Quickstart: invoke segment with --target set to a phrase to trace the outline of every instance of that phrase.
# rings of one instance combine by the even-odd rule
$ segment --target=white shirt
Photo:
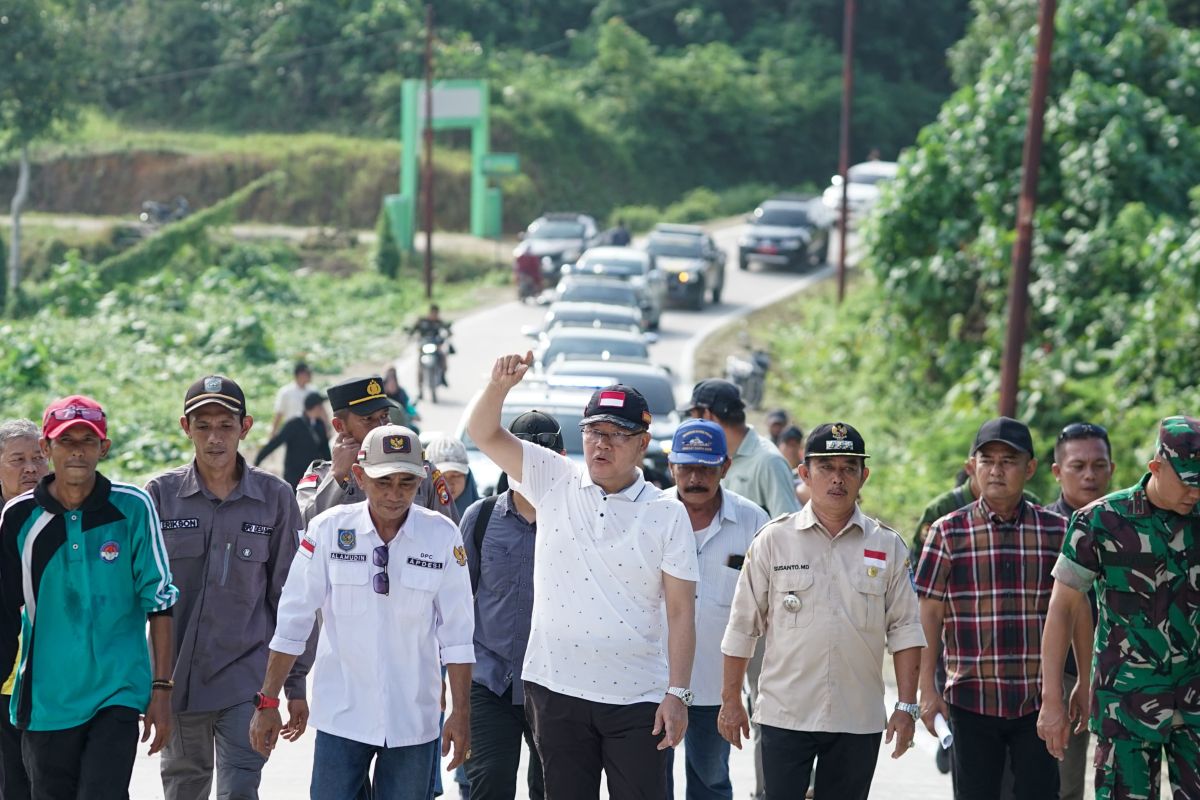
[[[695,696],[694,704],[698,706],[720,706],[723,669],[722,638],[729,620],[731,606],[740,573],[740,567],[730,567],[730,557],[744,557],[755,535],[768,521],[766,513],[757,505],[731,491],[721,490],[722,500],[721,509],[706,529],[694,532],[700,575],[696,597],[696,651],[690,686]]]
[[[373,550],[383,544],[371,521],[366,502],[331,507],[311,521],[295,557],[280,600],[277,625],[270,649],[298,656],[304,649],[319,607],[324,615],[315,661],[310,720],[315,729],[374,746],[400,747],[426,743],[439,736],[441,664],[474,663],[473,602],[464,546],[458,528],[442,514],[413,505],[398,534],[388,544],[389,595],[374,592],[373,576],[385,570],[374,565]]]
[[[311,384],[301,387],[294,381],[278,389],[275,399],[274,411],[280,414],[284,421],[304,413],[304,401],[309,393],[317,391],[315,387]]]
[[[523,678],[558,693],[596,702],[622,705],[661,701],[668,686],[667,637],[663,573],[691,582],[698,578],[696,551],[686,511],[674,497],[645,482],[640,472],[632,485],[617,494],[607,494],[589,478],[586,467],[538,445],[524,441],[521,491],[538,510],[538,534],[535,553],[534,596],[531,631],[523,667]]]

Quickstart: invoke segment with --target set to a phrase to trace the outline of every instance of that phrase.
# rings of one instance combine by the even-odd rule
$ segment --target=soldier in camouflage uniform
[[[390,422],[388,412],[397,405],[383,392],[383,379],[377,376],[344,381],[328,389],[328,398],[334,413],[333,426],[338,436],[333,448],[333,461],[313,461],[297,485],[297,501],[306,526],[317,514],[336,505],[366,501],[366,496],[350,472],[350,466],[356,460],[360,444],[370,430]],[[441,473],[425,460],[426,476],[418,489],[414,504],[439,512],[458,523],[459,515],[450,492]]]
[[[1095,785],[1097,800],[1154,800],[1158,798],[1162,750],[1166,749],[1170,782],[1176,799],[1200,799],[1200,510],[1200,420],[1177,415],[1162,420],[1156,451],[1148,472],[1135,486],[1108,495],[1076,512],[1062,553],[1054,569],[1055,584],[1044,637],[1043,704],[1038,730],[1053,755],[1061,758],[1069,727],[1060,692],[1067,638],[1077,614],[1087,612],[1086,590],[1095,582],[1099,604],[1093,664],[1094,677],[1089,726],[1097,736]]]

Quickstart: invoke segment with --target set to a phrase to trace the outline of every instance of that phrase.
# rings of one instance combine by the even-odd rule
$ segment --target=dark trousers
[[[69,729],[54,731],[23,731],[21,739],[23,760],[29,777],[32,800],[128,800],[128,790],[137,748],[139,712],[123,705],[101,708],[87,723]]]
[[[12,725],[9,712],[9,704],[11,699],[10,695],[0,695],[0,800],[30,800],[30,788],[21,753],[21,731]]]
[[[525,706],[537,751],[542,761],[547,800],[597,800],[602,770],[606,774],[609,797],[613,800],[662,800],[666,792],[666,751],[656,750],[661,737],[652,735],[657,704],[648,702],[625,705],[608,704],[584,700],[557,693],[533,683],[525,682]]]
[[[1059,781],[1057,761],[1050,755],[1036,731],[1037,712],[1013,719],[980,715],[950,704],[950,722],[954,736],[955,800],[1000,800],[1002,789],[1002,779],[1007,758],[1012,767],[1014,796],[1023,800],[1057,800]]]
[[[522,739],[527,743],[530,753],[527,778],[529,800],[544,800],[543,771],[524,706],[512,704],[512,686],[502,695],[498,696],[481,684],[473,683],[471,689],[471,742],[472,758],[465,763],[472,800],[515,800]]]
[[[882,733],[862,734],[796,731],[760,724],[765,788],[767,798],[802,797],[810,782],[814,759],[816,763],[814,800],[866,800],[869,794],[879,750]]]

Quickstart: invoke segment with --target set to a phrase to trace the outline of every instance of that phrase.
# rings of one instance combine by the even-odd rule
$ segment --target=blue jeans
[[[684,738],[686,789],[686,800],[732,800],[732,791],[728,764],[730,745],[718,732],[716,723],[720,706],[692,706],[688,711],[688,726]],[[673,774],[671,770],[674,750],[669,750],[668,798],[674,798]]]
[[[310,796],[311,800],[344,800],[362,795],[369,781],[373,800],[431,800],[438,756],[438,740],[411,746],[391,748],[366,744],[317,730]],[[372,757],[376,760],[373,779],[368,781]]]

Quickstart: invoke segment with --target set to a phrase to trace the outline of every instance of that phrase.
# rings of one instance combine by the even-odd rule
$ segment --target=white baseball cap
[[[404,472],[422,477],[426,475],[420,442],[416,434],[409,428],[396,425],[386,425],[374,429],[369,432],[362,444],[357,457],[357,462],[370,478],[380,478],[399,472]]]
[[[463,442],[452,436],[439,436],[429,442],[425,449],[425,457],[442,472],[457,472],[463,474],[469,474],[469,467],[467,450]]]

